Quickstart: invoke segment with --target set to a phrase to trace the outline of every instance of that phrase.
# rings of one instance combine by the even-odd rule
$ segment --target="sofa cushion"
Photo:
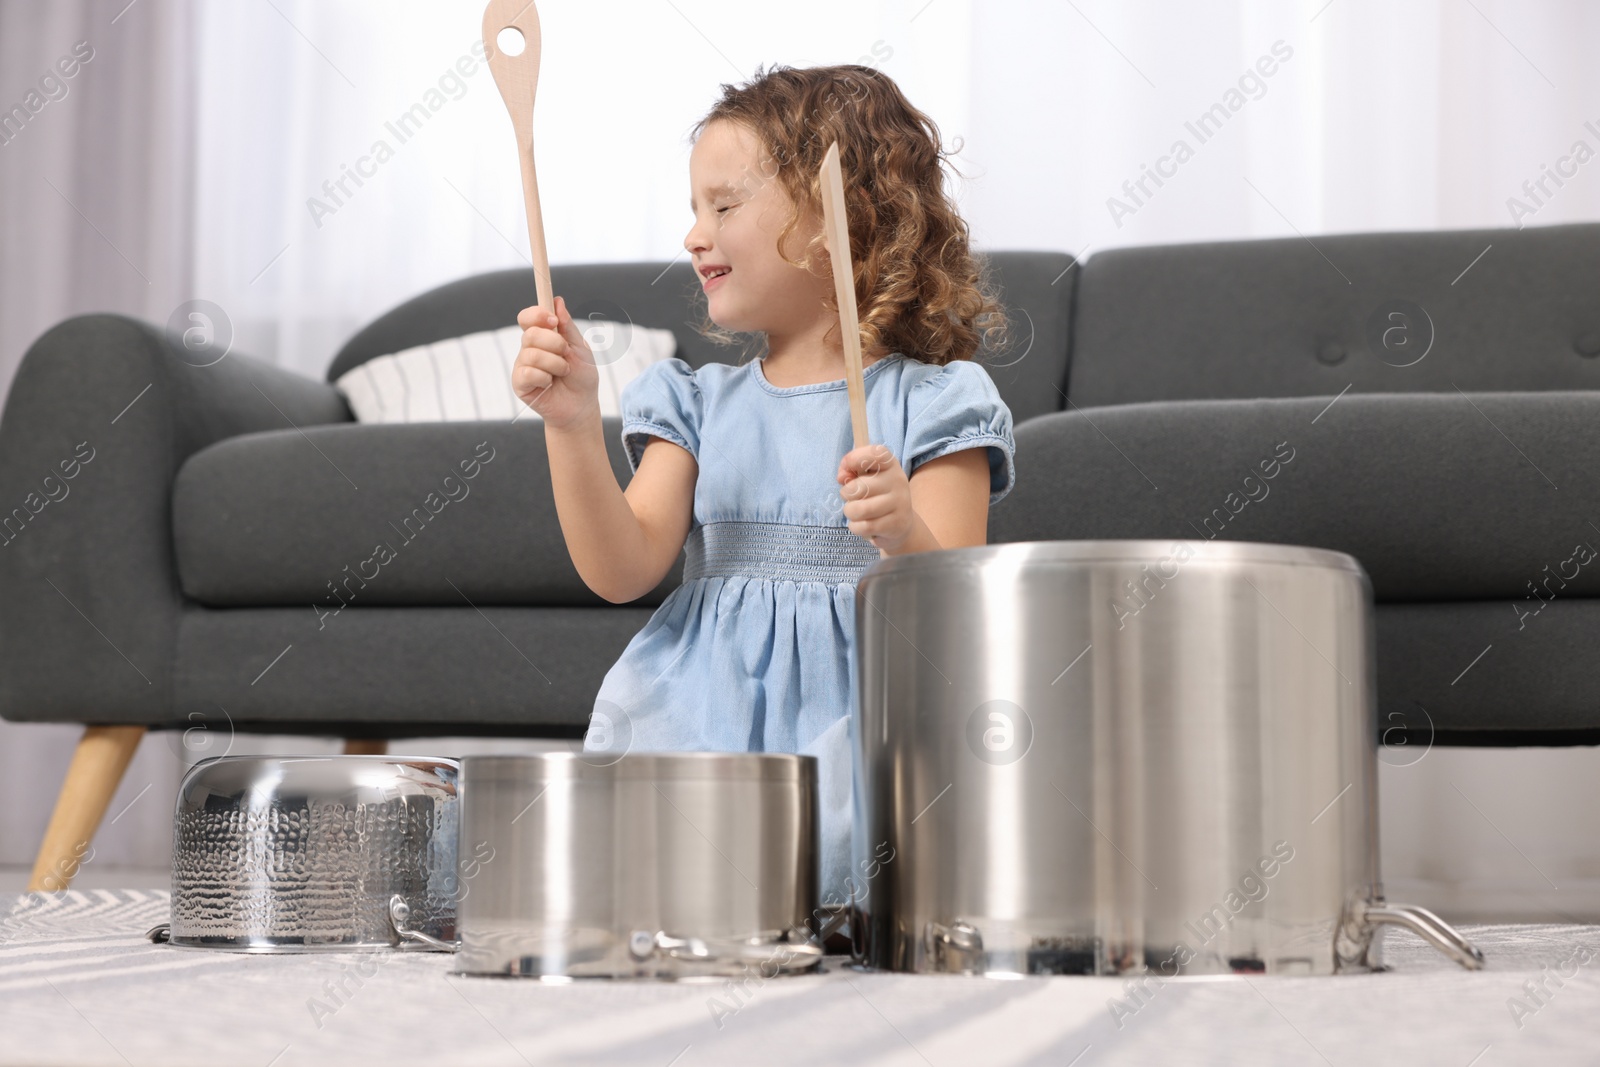
[[[1016,429],[1018,486],[991,514],[990,541],[1162,538],[1270,542],[1331,548],[1354,555],[1369,573],[1377,601],[1461,601],[1500,598],[1506,620],[1519,630],[1551,600],[1600,595],[1600,513],[1590,507],[1600,491],[1600,392],[1427,394],[1155,403],[1075,410],[1029,421]]]
[[[370,605],[602,605],[606,602],[587,589],[572,564],[555,514],[542,423],[514,421],[396,425],[346,424],[248,434],[226,439],[196,453],[179,469],[173,489],[173,534],[180,585],[188,599],[213,607],[295,605],[319,615]],[[604,419],[608,457],[621,485],[631,478],[620,444],[620,419]],[[637,602],[656,605],[681,579],[681,559],[657,589]]]
[[[1074,290],[1079,272],[1070,256],[1059,252],[1003,251],[989,254],[989,268],[1004,305],[1014,342],[1002,353],[978,353],[1016,421],[1061,409],[1066,383],[1067,347]],[[749,356],[747,347],[726,348],[700,334],[694,324],[705,314],[705,299],[690,262],[682,261],[552,266],[552,285],[578,319],[593,317],[672,330],[681,356],[692,368],[714,361],[736,363]],[[409,300],[369,324],[346,343],[328,368],[328,381],[334,381],[369,358],[418,345],[503,326],[534,301],[534,274],[528,268],[486,273],[447,284]]]
[[[1068,394],[1079,407],[1171,400],[1335,395],[1349,387],[1352,393],[1595,389],[1600,380],[1600,223],[1498,230],[1346,235],[1116,249],[1095,253],[1081,267]]]

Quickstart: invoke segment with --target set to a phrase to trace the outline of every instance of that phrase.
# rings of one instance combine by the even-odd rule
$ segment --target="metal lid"
[[[702,780],[745,780],[781,782],[816,781],[816,756],[783,753],[637,752],[620,756],[599,752],[559,752],[522,755],[493,755],[465,756],[461,761],[463,787],[474,781],[573,779],[609,781],[621,779],[667,781]]]
[[[1036,565],[1067,565],[1105,563],[1154,563],[1187,556],[1186,567],[1198,562],[1217,564],[1248,563],[1314,567],[1366,574],[1358,559],[1346,553],[1317,547],[1258,542],[1187,539],[1106,539],[1084,540],[1024,541],[914,553],[882,559],[868,568],[860,582],[932,569],[957,569],[979,567],[1008,569]]]

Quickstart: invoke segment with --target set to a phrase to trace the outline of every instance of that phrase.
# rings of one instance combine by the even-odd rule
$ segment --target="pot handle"
[[[391,926],[397,938],[401,941],[425,945],[433,950],[453,953],[460,950],[461,941],[445,941],[417,930],[408,928],[406,924],[411,912],[409,905],[399,893],[391,896],[388,910]]]
[[[1421,937],[1466,969],[1473,970],[1482,969],[1485,965],[1485,957],[1479,949],[1441,918],[1426,908],[1404,904],[1381,902],[1361,904],[1359,915],[1363,923],[1382,923],[1402,926]]]
[[[848,921],[854,921],[851,904],[835,906],[824,906],[818,910],[826,914],[826,918],[815,934],[813,939],[820,944],[825,942],[827,938],[836,932]]]
[[[935,968],[941,971],[964,971],[968,969],[968,955],[982,956],[984,949],[983,934],[977,927],[963,920],[956,920],[947,924],[929,920],[925,925],[923,932],[923,949]]]
[[[628,948],[631,957],[641,962],[656,954],[675,959],[709,962],[714,961],[735,961],[756,964],[771,963],[779,952],[788,953],[779,970],[788,969],[789,961],[798,961],[802,969],[820,961],[824,954],[820,943],[809,941],[788,942],[775,940],[757,943],[741,942],[713,944],[697,937],[678,937],[659,931],[635,930],[629,935]]]

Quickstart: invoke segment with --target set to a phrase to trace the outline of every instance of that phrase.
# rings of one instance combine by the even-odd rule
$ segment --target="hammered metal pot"
[[[171,919],[164,938],[175,945],[251,952],[374,951],[401,946],[444,948],[455,935],[459,809],[455,760],[352,755],[329,757],[224,757],[198,762],[182,780],[175,811]]]
[[[1329,974],[1380,969],[1383,924],[1407,926],[1469,969],[1483,965],[1479,951],[1426,909],[1386,903],[1379,872],[1374,626],[1371,585],[1359,562],[1344,553],[1272,543],[1128,541],[1017,542],[904,556],[875,563],[857,586],[859,718],[857,722],[854,933],[858,960],[888,971],[993,974]]]
[[[823,952],[812,932],[819,921],[816,757],[766,753],[673,752],[604,756],[576,753],[464,757],[462,847],[480,860],[462,885],[457,973],[567,980],[575,978],[769,977],[815,968]]]

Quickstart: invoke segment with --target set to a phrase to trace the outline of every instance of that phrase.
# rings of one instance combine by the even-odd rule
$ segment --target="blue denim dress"
[[[848,530],[836,474],[841,457],[854,446],[845,380],[781,388],[768,383],[759,359],[735,366],[713,362],[695,371],[675,357],[649,366],[621,392],[623,442],[634,471],[650,436],[674,442],[696,457],[698,469],[682,584],[670,594],[609,670],[598,693],[584,750],[596,753],[686,750],[787,752],[816,755],[819,772],[822,904],[845,903],[851,863],[852,729],[856,709],[854,589],[860,574],[881,557],[877,548]],[[987,448],[992,503],[1007,494],[1014,481],[1013,418],[983,366],[966,360],[936,366],[893,353],[864,367],[870,439],[889,445],[909,477],[926,461],[968,448]]]

